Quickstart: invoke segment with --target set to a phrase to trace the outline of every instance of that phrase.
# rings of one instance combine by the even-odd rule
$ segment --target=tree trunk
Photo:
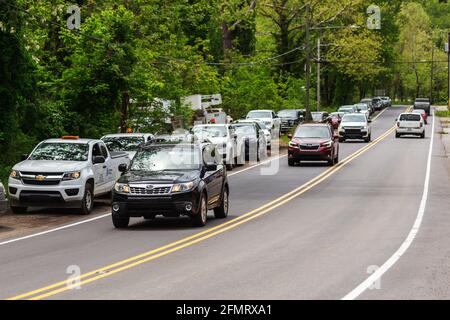
[[[128,91],[124,91],[122,94],[122,98],[120,112],[120,129],[121,133],[125,133],[127,130],[126,122],[128,115],[129,96],[129,92]]]
[[[227,61],[229,51],[233,48],[232,41],[232,32],[229,28],[226,22],[222,22],[221,25],[221,36],[222,48],[224,56],[224,57]]]

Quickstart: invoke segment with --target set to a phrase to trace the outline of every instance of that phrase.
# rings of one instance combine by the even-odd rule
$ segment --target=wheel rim
[[[90,209],[92,204],[92,196],[90,190],[88,190],[86,194],[85,204],[87,209]]]
[[[207,216],[207,212],[206,205],[204,197],[202,197],[201,206],[201,213],[200,211],[202,221],[205,222],[206,222]]]
[[[226,190],[224,193],[223,206],[223,208],[226,215],[228,212],[228,194]]]

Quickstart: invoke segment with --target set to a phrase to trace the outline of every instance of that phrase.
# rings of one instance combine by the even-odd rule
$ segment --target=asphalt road
[[[214,220],[212,213],[206,229],[192,228],[188,221],[179,219],[135,220],[128,230],[114,230],[109,215],[90,222],[31,238],[0,245],[0,298],[75,299],[341,299],[357,287],[401,247],[416,221],[424,190],[433,119],[428,123],[426,139],[407,138],[395,139],[392,133],[384,135],[394,124],[394,118],[407,107],[398,106],[386,110],[372,125],[374,143],[344,143],[340,145],[341,165],[331,169],[321,164],[288,167],[286,157],[281,157],[277,175],[262,175],[260,166],[230,174],[230,216],[225,220]],[[411,246],[381,277],[375,288],[364,291],[354,298],[371,299],[449,298],[450,232],[450,185],[448,159],[443,157],[442,145],[437,133],[434,137],[428,196],[422,223]],[[82,275],[81,289],[68,288],[65,281],[78,266]]]

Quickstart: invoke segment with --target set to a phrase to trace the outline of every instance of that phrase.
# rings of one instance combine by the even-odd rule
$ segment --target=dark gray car
[[[6,195],[6,191],[2,183],[0,181],[0,213],[4,213],[7,209],[7,202]]]

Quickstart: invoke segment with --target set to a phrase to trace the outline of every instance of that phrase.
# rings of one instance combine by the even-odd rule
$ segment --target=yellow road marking
[[[328,169],[301,186],[258,208],[236,218],[206,230],[158,248],[90,272],[84,274],[79,277],[80,285],[86,284],[112,275],[166,255],[205,240],[229,230],[258,217],[288,202],[301,195],[320,183],[352,161],[383,140],[396,130],[394,126],[379,137],[367,145],[347,157],[335,166]],[[71,289],[67,284],[67,279],[54,284],[19,295],[10,298],[7,300],[16,300],[26,298],[33,300],[40,300]],[[50,290],[52,291],[36,296],[36,295]],[[85,280],[81,280],[93,275],[95,276]]]

